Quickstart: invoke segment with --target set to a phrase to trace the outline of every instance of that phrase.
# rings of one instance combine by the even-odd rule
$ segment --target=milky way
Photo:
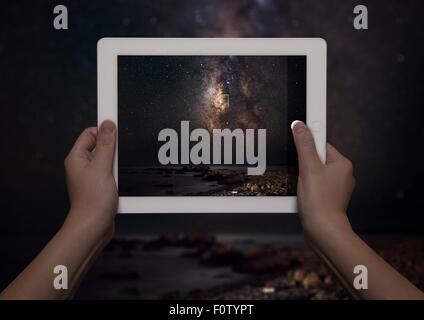
[[[210,130],[217,128],[257,128],[267,126],[266,122],[268,108],[280,103],[274,98],[281,99],[285,99],[284,95],[277,95],[268,89],[274,86],[276,81],[281,81],[282,77],[286,76],[282,69],[277,69],[282,73],[279,80],[272,70],[278,67],[282,68],[282,64],[280,58],[274,57],[270,57],[266,59],[262,59],[255,57],[247,57],[231,56],[229,57],[210,57],[202,59],[201,66],[203,93],[200,100],[201,116],[203,120],[204,127]]]
[[[294,154],[294,150],[289,151],[290,125],[291,117],[304,119],[305,107],[305,68],[306,60],[298,61],[295,57],[271,56],[130,56],[118,58],[118,116],[120,123],[120,163],[130,165],[141,164],[156,164],[158,147],[157,136],[162,129],[169,128],[180,131],[180,121],[189,121],[191,130],[198,128],[204,128],[210,131],[214,129],[267,129],[267,150],[269,163],[286,164],[289,154]],[[296,110],[300,111],[295,115],[291,114]],[[294,99],[297,95],[303,99]]]

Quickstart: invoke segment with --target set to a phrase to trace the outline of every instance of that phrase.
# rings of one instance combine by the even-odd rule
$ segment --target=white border
[[[97,44],[98,98],[98,125],[107,118],[117,123],[117,55],[307,55],[307,124],[312,130],[319,156],[325,163],[326,137],[326,41],[319,38],[101,38]],[[172,197],[157,197],[119,197],[118,213],[232,213],[236,212],[249,213],[268,213],[297,212],[296,197],[216,197],[194,196]],[[114,175],[117,181],[117,152],[115,152]]]

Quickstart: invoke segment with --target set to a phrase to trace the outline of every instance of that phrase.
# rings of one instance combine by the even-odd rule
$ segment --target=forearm
[[[70,299],[71,297],[72,299],[83,279],[97,258],[101,253],[110,240],[113,236],[114,232],[113,228],[106,233],[102,236],[101,240],[99,240],[97,246],[85,260],[81,265],[75,277],[74,283],[70,291],[68,296],[65,298]]]
[[[316,228],[310,228],[306,234],[314,250],[334,272],[344,286],[354,297],[364,299],[424,299],[424,294],[387,263],[354,233],[346,219],[346,223],[329,224],[320,230]],[[358,275],[353,273],[354,268],[358,265],[365,265],[368,271],[368,289],[356,290],[353,285],[354,278]]]
[[[64,225],[41,252],[13,282],[0,294],[0,298],[5,299],[65,299],[72,296],[90,264],[108,241],[110,237],[108,234],[93,231],[89,224],[83,225],[69,225],[65,223]],[[53,272],[56,265],[62,265],[66,266],[68,273],[68,289],[55,289],[53,285],[54,278],[58,275]]]

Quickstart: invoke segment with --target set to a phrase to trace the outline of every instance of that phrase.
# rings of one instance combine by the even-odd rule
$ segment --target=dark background
[[[96,41],[102,37],[219,37],[323,37],[328,43],[328,140],[353,161],[357,185],[348,211],[355,230],[363,232],[391,233],[396,232],[422,233],[424,226],[422,193],[424,128],[423,124],[423,19],[424,3],[420,1],[300,1],[252,0],[246,1],[98,1],[16,1],[2,2],[0,12],[0,50],[1,162],[0,287],[4,287],[37,252],[62,224],[68,208],[63,169],[63,160],[78,134],[86,127],[96,125]],[[211,232],[300,232],[297,215],[255,215],[235,214],[203,215],[146,215],[118,216],[117,232],[154,233],[168,231],[207,230]],[[353,9],[356,4],[366,4],[369,10],[369,30],[359,31],[352,29]],[[69,30],[56,31],[53,27],[53,7],[64,3],[69,9]]]

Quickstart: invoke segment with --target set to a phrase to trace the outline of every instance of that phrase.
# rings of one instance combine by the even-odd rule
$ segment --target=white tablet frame
[[[301,55],[307,57],[307,71],[306,116],[307,124],[312,130],[319,156],[325,163],[326,145],[326,75],[327,67],[326,54],[327,48],[325,40],[318,38],[101,38],[97,44],[98,102],[98,124],[107,119],[113,120],[118,126],[117,117],[118,88],[117,83],[117,56],[122,55],[168,55],[172,56],[181,55],[195,56],[204,55],[212,56],[221,55]],[[278,213],[297,212],[297,201],[295,196],[265,196],[261,197],[247,196],[233,197],[219,196],[178,196],[172,197],[148,196],[138,197],[119,197],[118,213]],[[114,166],[113,170],[116,182],[118,182],[118,145],[116,147]]]

